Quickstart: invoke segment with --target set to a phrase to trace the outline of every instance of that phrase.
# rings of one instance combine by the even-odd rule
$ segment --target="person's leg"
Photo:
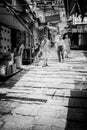
[[[46,57],[43,61],[43,67],[48,66]]]
[[[68,58],[68,51],[66,51],[66,58]]]
[[[47,64],[48,60],[48,57],[47,52],[44,52],[43,61],[43,67],[46,66],[48,66],[48,62]]]
[[[60,63],[61,61],[61,59],[60,50],[57,51],[58,55],[58,59]]]
[[[63,48],[62,46],[61,51],[62,61],[64,61],[64,53]]]
[[[64,58],[67,58],[67,50],[65,50],[64,53]]]
[[[40,52],[38,52],[37,55],[37,63],[39,63],[40,57],[39,58]]]
[[[67,52],[67,59],[69,57],[70,51],[70,45],[68,45]]]
[[[46,66],[46,55],[44,51],[43,56],[43,67]]]
[[[37,52],[36,50],[34,57],[35,66],[36,65],[38,65],[38,60],[37,56]]]
[[[62,51],[61,53],[62,57],[62,61],[64,61],[64,55]]]
[[[61,46],[58,47],[58,52],[59,62],[61,62]]]
[[[38,67],[39,63],[38,54],[37,56],[36,54],[36,64]]]
[[[46,52],[46,66],[48,66],[48,54],[50,53]]]
[[[46,66],[48,66],[48,58],[46,58]]]

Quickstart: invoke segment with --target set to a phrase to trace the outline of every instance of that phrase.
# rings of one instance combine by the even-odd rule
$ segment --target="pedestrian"
[[[24,48],[24,44],[22,44],[24,43],[20,44],[19,48],[18,53],[21,57],[22,59]]]
[[[16,64],[17,68],[21,68],[23,56],[24,48],[24,44],[23,43],[18,45],[17,46],[14,50],[14,58],[15,56],[14,61]]]
[[[71,42],[69,37],[67,36],[69,35],[65,35],[64,42],[65,40],[65,42],[64,55],[65,58],[68,58],[70,53],[70,48]]]
[[[43,57],[43,67],[48,66],[48,55],[50,51],[50,45],[51,47],[50,42],[50,41],[45,34],[44,37],[42,41],[41,48],[42,53]]]
[[[35,60],[34,60],[37,66],[39,62],[39,58],[38,53],[39,55],[40,44],[38,38],[36,40],[35,48],[34,46],[35,51],[34,56],[35,54]]]
[[[61,35],[59,35],[55,42],[56,42],[56,47],[58,56],[59,62],[63,62],[64,60],[64,47],[65,45],[64,40],[63,40]]]

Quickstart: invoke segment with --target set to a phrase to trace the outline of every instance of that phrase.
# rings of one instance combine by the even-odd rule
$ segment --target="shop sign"
[[[58,6],[56,7],[60,6],[58,7],[64,7],[64,3],[63,0],[56,0],[52,1],[48,1],[40,2],[38,0],[37,5],[37,7],[43,7],[47,5],[51,5],[50,4],[53,6]]]
[[[84,17],[83,22],[80,14],[77,18],[74,14],[73,16],[73,24],[77,24],[82,25],[87,24],[87,17]]]
[[[64,6],[64,4],[63,0],[54,0],[56,1],[52,1],[52,5],[55,6]]]

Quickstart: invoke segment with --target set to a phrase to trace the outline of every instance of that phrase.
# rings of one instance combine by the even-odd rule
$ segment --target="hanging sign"
[[[52,1],[52,5],[55,6],[64,6],[64,4],[63,0],[54,0],[56,1]]]
[[[41,7],[50,5],[55,6],[64,7],[64,3],[63,0],[55,0],[53,1],[47,1],[41,2],[37,2],[37,7]]]

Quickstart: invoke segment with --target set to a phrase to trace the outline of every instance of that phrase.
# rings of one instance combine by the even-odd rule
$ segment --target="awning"
[[[26,30],[23,26],[12,13],[8,13],[8,11],[4,8],[0,8],[0,23],[2,23],[10,27],[11,28],[13,28],[25,31]]]

